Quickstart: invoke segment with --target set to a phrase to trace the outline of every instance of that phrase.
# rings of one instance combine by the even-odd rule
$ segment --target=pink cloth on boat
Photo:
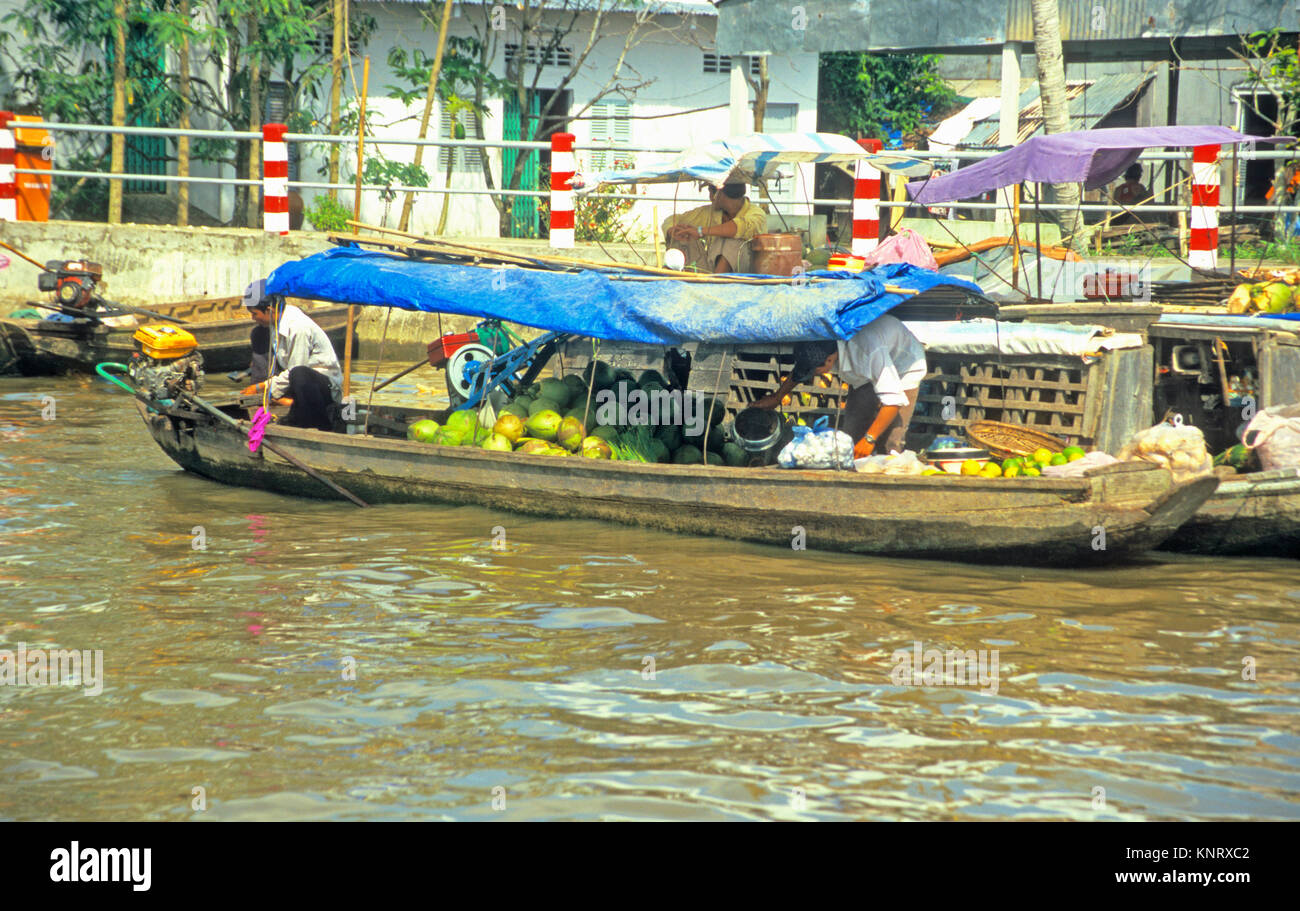
[[[257,453],[264,436],[266,427],[271,419],[271,414],[259,406],[252,420],[248,436],[248,447],[251,453]]]
[[[938,264],[925,239],[913,229],[905,228],[883,242],[866,256],[866,268],[871,269],[885,264],[904,263],[938,272]]]

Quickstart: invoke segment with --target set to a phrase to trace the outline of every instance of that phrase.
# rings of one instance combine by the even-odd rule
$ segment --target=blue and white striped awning
[[[855,141],[841,134],[800,132],[796,133],[756,133],[725,138],[687,150],[665,164],[637,169],[608,170],[578,178],[574,183],[579,192],[590,192],[601,184],[668,183],[701,181],[718,187],[732,179],[753,183],[774,176],[780,165],[790,163],[836,164],[852,173],[854,161],[866,159],[882,171],[910,177],[927,176],[932,169],[930,163],[912,158],[901,152],[868,153]]]

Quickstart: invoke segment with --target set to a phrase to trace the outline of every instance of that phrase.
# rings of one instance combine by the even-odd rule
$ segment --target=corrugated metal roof
[[[1092,128],[1096,123],[1127,100],[1151,80],[1152,75],[1136,73],[1121,73],[1102,76],[1089,81],[1072,81],[1067,84],[1070,130],[1084,130]],[[1042,109],[1038,86],[1034,85],[1021,94],[1019,104],[1018,143],[1044,130]],[[960,144],[965,147],[983,146],[996,147],[999,143],[1000,117],[993,117],[978,123]]]

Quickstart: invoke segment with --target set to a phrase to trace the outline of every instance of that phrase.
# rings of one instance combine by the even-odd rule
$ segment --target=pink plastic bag
[[[1264,470],[1300,467],[1300,404],[1272,406],[1257,413],[1250,421],[1243,436],[1243,443],[1258,453],[1261,466]]]
[[[870,269],[881,265],[895,263],[906,263],[925,268],[932,271],[938,271],[938,264],[925,239],[913,229],[905,228],[883,242],[874,250],[865,257],[866,268]]]

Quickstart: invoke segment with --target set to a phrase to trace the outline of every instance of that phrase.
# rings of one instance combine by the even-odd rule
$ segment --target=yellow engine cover
[[[170,325],[151,325],[142,327],[134,333],[133,339],[140,343],[145,354],[156,359],[169,359],[181,357],[189,354],[198,346],[194,336],[186,330]]]

